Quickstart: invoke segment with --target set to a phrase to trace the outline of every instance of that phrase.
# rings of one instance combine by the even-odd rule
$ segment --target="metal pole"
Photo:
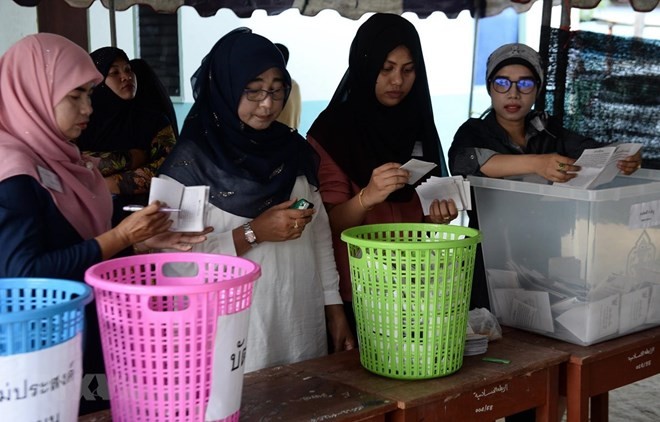
[[[473,99],[475,80],[475,76],[477,53],[477,45],[478,31],[480,15],[480,10],[478,9],[475,11],[474,22],[473,51],[472,49],[473,55],[472,62],[471,77],[470,90],[469,95],[468,114],[468,118],[472,118]]]
[[[117,44],[116,30],[115,9],[115,1],[113,0],[109,0],[108,6],[109,10],[110,29],[111,39],[111,46],[116,48]]]
[[[556,58],[555,91],[554,96],[553,115],[563,121],[565,107],[566,86],[567,80],[568,56],[570,38],[570,24],[571,4],[570,0],[563,0],[562,3],[560,28],[558,32]]]
[[[543,0],[542,19],[539,44],[539,54],[543,60],[544,72],[547,75],[549,59],[549,46],[551,35],[551,27],[550,27],[553,3],[553,0]],[[544,95],[539,95],[534,106],[536,110],[544,110],[546,102]]]

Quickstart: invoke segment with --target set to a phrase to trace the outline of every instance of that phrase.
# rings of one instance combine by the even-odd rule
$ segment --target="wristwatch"
[[[256,247],[257,245],[257,239],[255,234],[251,227],[250,223],[246,221],[243,225],[245,240],[251,245],[249,246]]]

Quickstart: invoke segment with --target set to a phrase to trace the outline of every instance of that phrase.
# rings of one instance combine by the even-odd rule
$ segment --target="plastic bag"
[[[497,340],[502,338],[502,330],[495,316],[486,308],[476,308],[469,311],[469,319],[468,324],[474,333],[488,336],[489,341]]]

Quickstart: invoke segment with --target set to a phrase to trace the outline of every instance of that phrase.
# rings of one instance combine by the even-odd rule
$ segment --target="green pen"
[[[482,361],[490,362],[494,363],[509,364],[511,363],[511,361],[507,359],[495,358],[489,357],[485,357],[481,359],[483,360]]]

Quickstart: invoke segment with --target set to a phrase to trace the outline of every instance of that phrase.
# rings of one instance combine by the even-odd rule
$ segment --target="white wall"
[[[25,36],[31,34],[36,33],[38,29],[37,20],[36,7],[22,7],[10,0],[0,0],[0,54],[4,53],[11,45]]]
[[[111,46],[110,14],[100,1],[95,1],[88,10],[89,36],[90,52],[102,47]],[[138,41],[135,35],[135,15],[137,11],[137,7],[132,7],[125,11],[115,11],[117,47],[123,49],[127,54],[130,59],[136,57],[136,47]]]

